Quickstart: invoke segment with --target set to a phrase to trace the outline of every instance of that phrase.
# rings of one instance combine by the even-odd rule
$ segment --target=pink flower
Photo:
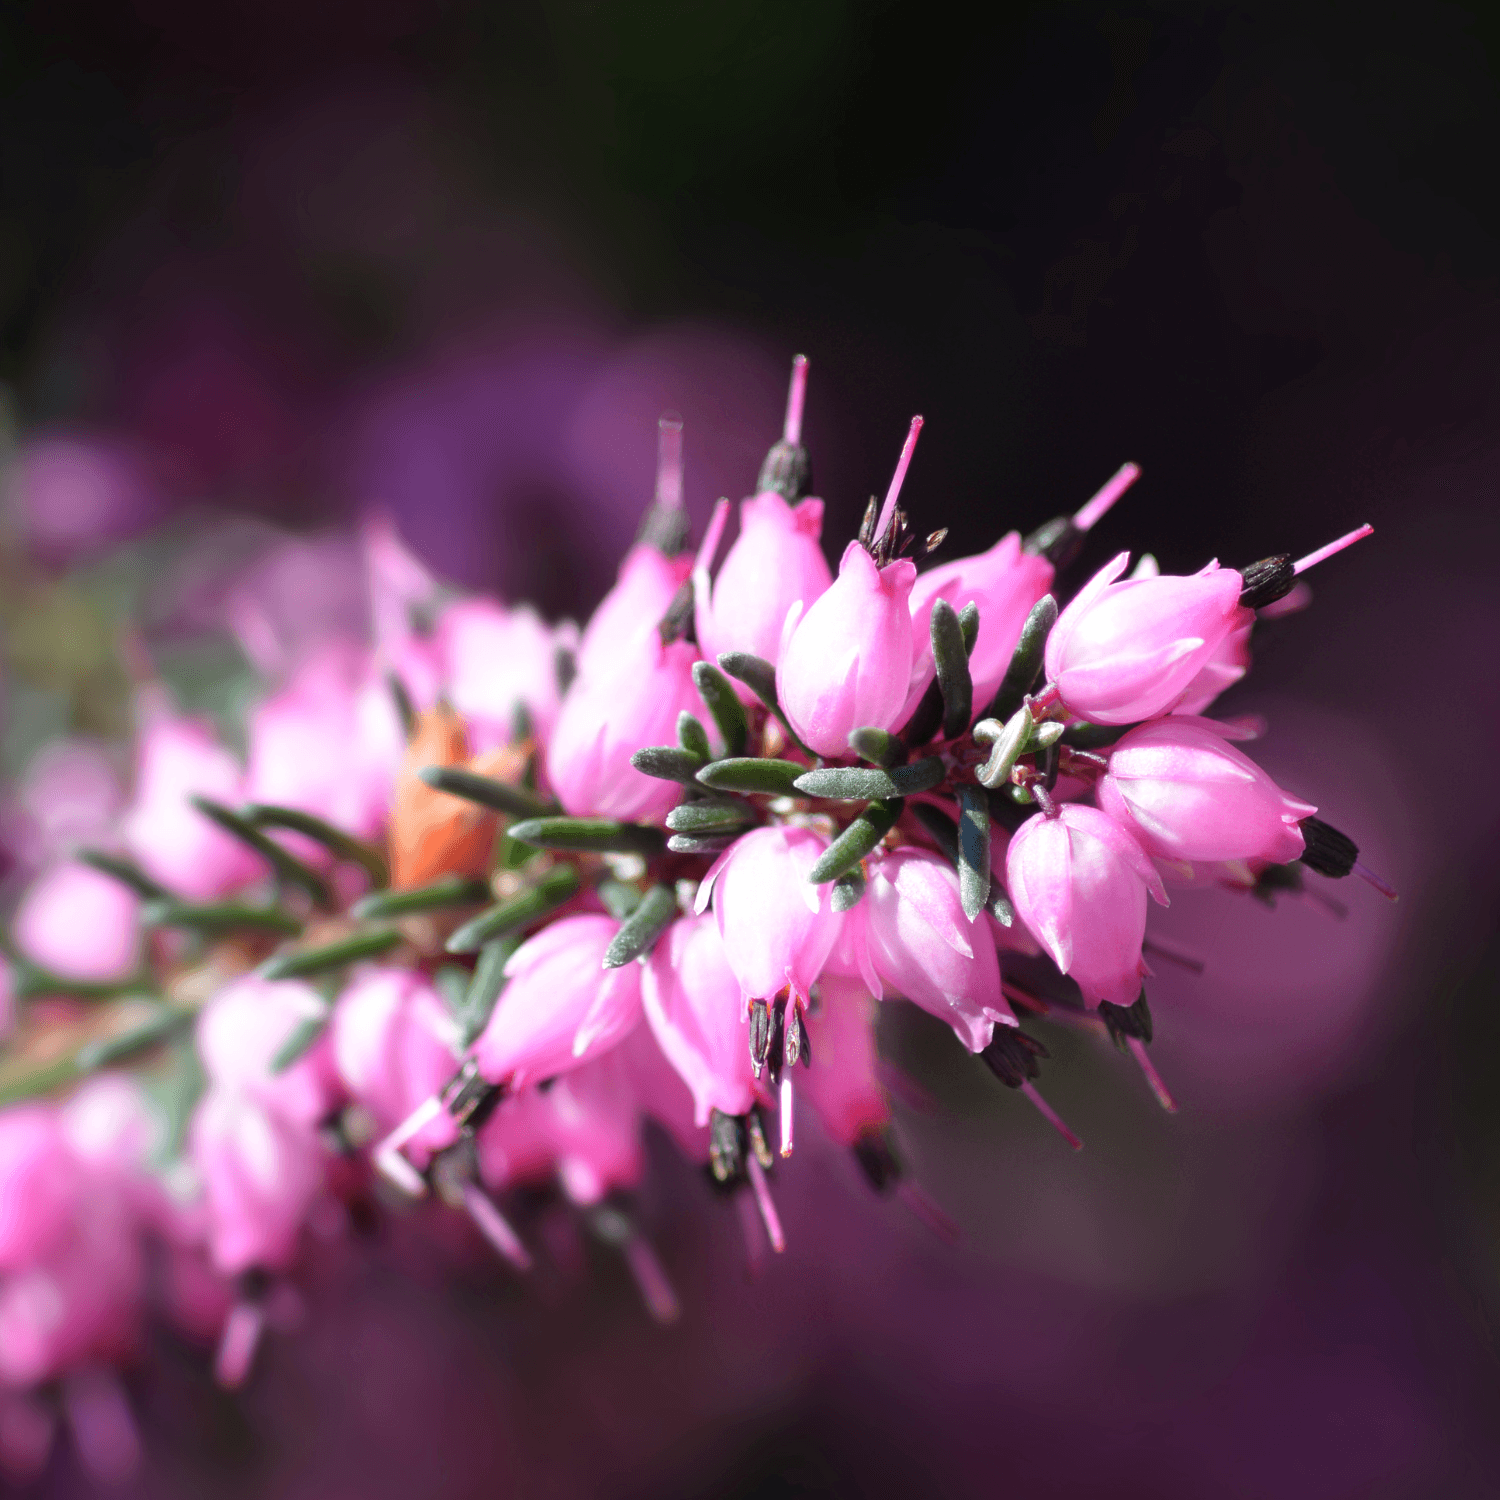
[[[383,1134],[394,1129],[427,1099],[441,1090],[457,1072],[454,1024],[438,993],[420,971],[372,967],[360,973],[339,997],[331,1027],[333,1060],[341,1082],[352,1098],[371,1114]],[[419,1148],[446,1141],[450,1131],[418,1133],[413,1142]]]
[[[1006,862],[1007,888],[1018,915],[1064,973],[1072,976],[1091,1005],[1103,1001],[1129,1006],[1138,998],[1145,969],[1141,956],[1148,888],[1158,903],[1168,904],[1159,874],[1134,836],[1097,808],[1065,803],[1053,819],[1039,815],[1028,819],[1011,839]]]
[[[831,909],[830,884],[813,885],[807,877],[828,843],[809,829],[788,826],[758,828],[740,838],[723,854],[700,884],[696,905],[700,914],[712,896],[715,917],[727,962],[735,977],[743,1000],[770,999],[788,987],[804,1004],[839,936],[841,917]]]
[[[675,784],[640,773],[631,763],[632,753],[647,746],[675,743],[679,712],[703,712],[691,674],[698,651],[685,640],[663,644],[654,627],[628,652],[615,653],[612,671],[578,676],[565,696],[547,753],[548,780],[566,811],[574,816],[595,815],[625,820],[661,818],[677,801],[681,791]]]
[[[0,1271],[14,1271],[47,1255],[67,1234],[83,1183],[82,1167],[67,1146],[56,1110],[44,1105],[28,1105],[0,1111]]]
[[[1108,772],[1099,784],[1099,806],[1120,824],[1132,830],[1152,855],[1178,861],[1262,860],[1280,864],[1299,858],[1306,844],[1298,823],[1317,809],[1281,791],[1262,769],[1224,739],[1225,728],[1207,720],[1175,716],[1142,725],[1124,736],[1112,750]]]
[[[1000,686],[1030,609],[1051,589],[1055,570],[1045,557],[1024,553],[1019,533],[1011,532],[982,554],[949,562],[918,576],[910,597],[914,653],[910,687],[902,719],[910,718],[933,675],[930,622],[933,605],[941,597],[959,611],[972,602],[979,608],[979,631],[970,661],[975,711],[982,710]]]
[[[82,739],[63,739],[47,743],[28,763],[18,785],[14,810],[7,810],[4,841],[26,864],[40,864],[50,857],[83,844],[109,844],[124,799],[118,777],[105,747]]]
[[[852,932],[864,935],[851,938],[854,964],[876,998],[882,998],[883,984],[948,1023],[970,1051],[978,1052],[990,1043],[995,1023],[1016,1024],[1002,995],[995,947],[985,923],[971,924],[963,913],[956,873],[945,859],[921,849],[903,848],[868,860],[868,888],[862,901],[850,913]]]
[[[1204,714],[1220,694],[1244,677],[1251,664],[1250,640],[1254,623],[1253,617],[1235,625],[1222,640],[1173,708],[1173,714],[1198,715]]]
[[[806,744],[820,756],[846,755],[849,733],[858,727],[894,728],[908,696],[913,652],[909,599],[916,577],[914,564],[902,558],[881,569],[858,542],[851,542],[844,552],[837,580],[808,607],[793,605],[786,616],[777,672],[778,697],[791,725]]]
[[[175,893],[193,901],[212,900],[256,879],[265,869],[258,857],[192,806],[188,798],[194,793],[237,806],[244,788],[240,769],[232,754],[219,743],[211,726],[204,720],[164,716],[151,721],[140,734],[135,796],[121,826],[127,846],[145,871]]]
[[[711,659],[729,651],[750,652],[776,665],[779,656],[783,624],[790,608],[797,602],[810,607],[829,587],[833,578],[819,541],[824,509],[822,500],[810,497],[793,506],[778,492],[767,491],[742,501],[740,534],[726,556],[709,592],[705,571],[698,585],[696,605],[697,637],[704,654]]]
[[[869,1132],[883,1128],[891,1118],[888,1097],[878,1078],[879,1059],[875,1039],[875,1002],[863,981],[825,972],[818,984],[819,1000],[806,1017],[813,1066],[798,1075],[797,1090],[811,1104],[828,1135],[839,1145],[851,1145]]]
[[[646,1018],[659,1046],[693,1094],[695,1125],[706,1126],[713,1108],[732,1115],[744,1114],[756,1100],[757,1092],[750,1063],[739,983],[728,963],[714,917],[708,913],[676,922],[654,949],[643,973],[642,996]]]
[[[13,919],[12,932],[17,945],[25,957],[66,979],[87,982],[111,982],[125,979],[136,970],[140,955],[139,898],[118,881],[80,863],[66,860],[45,871],[26,892]]]
[[[640,646],[652,635],[690,573],[692,562],[690,555],[668,558],[650,544],[638,543],[626,554],[619,571],[618,580],[593,613],[579,644],[576,663],[578,676],[619,676]]]
[[[436,638],[447,699],[467,719],[472,752],[479,753],[511,741],[518,707],[527,711],[539,743],[547,743],[560,710],[558,653],[577,648],[576,628],[547,626],[531,608],[507,608],[492,600],[475,598],[458,602],[444,611],[437,625]]]
[[[473,1053],[486,1080],[516,1088],[572,1070],[624,1039],[640,1018],[640,967],[634,963],[606,971],[602,966],[606,948],[620,925],[603,915],[576,915],[556,921],[521,946],[506,965],[507,986]]]
[[[1118,580],[1129,559],[1123,552],[1092,578],[1059,617],[1046,643],[1046,676],[1068,711],[1096,723],[1117,724],[1150,718],[1168,711],[1180,700],[1232,631],[1254,617],[1237,602],[1244,583],[1239,573],[1213,564],[1189,578],[1169,575]]]

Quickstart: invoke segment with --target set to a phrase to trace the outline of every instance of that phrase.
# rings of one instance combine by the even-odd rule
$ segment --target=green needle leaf
[[[700,800],[683,803],[669,811],[665,819],[667,828],[676,833],[711,836],[744,828],[757,820],[754,809],[748,804],[738,799],[720,798],[705,798]]]
[[[715,721],[729,757],[744,756],[748,735],[748,722],[744,708],[725,673],[709,662],[699,661],[693,665],[693,677],[696,688]]]
[[[646,775],[687,785],[694,784],[697,773],[704,764],[704,759],[677,746],[652,746],[636,751],[631,757],[631,763],[635,769]]]
[[[907,756],[907,749],[899,737],[886,730],[872,727],[866,727],[853,730],[849,736],[849,747],[863,759],[875,765],[887,768],[901,764]]]
[[[681,710],[677,722],[677,730],[679,745],[688,755],[695,757],[700,765],[712,759],[712,751],[704,726],[695,716],[686,710]]]
[[[837,912],[844,912],[853,908],[862,898],[865,892],[867,881],[861,869],[857,867],[839,876],[835,882],[831,898],[832,909]]]
[[[947,600],[939,598],[934,604],[930,620],[930,635],[937,680],[943,703],[942,731],[945,738],[955,738],[966,731],[972,718],[972,683],[963,631],[957,613]]]
[[[777,796],[794,794],[795,780],[808,769],[800,763],[774,758],[738,757],[719,760],[704,767],[697,773],[696,781],[704,786],[718,791]]]
[[[520,787],[456,767],[428,766],[417,770],[418,778],[433,789],[469,801],[514,818],[533,819],[547,815],[555,809],[553,805]]]
[[[297,809],[270,804],[252,803],[241,809],[241,816],[256,828],[275,828],[296,832],[321,844],[338,858],[362,866],[369,875],[372,885],[382,888],[389,880],[386,862],[379,851],[321,819]]]
[[[150,877],[132,862],[124,858],[93,849],[79,849],[75,856],[79,861],[117,880],[147,900],[164,898],[171,899],[173,894]]]
[[[578,871],[572,865],[560,864],[551,868],[531,887],[481,913],[460,927],[449,937],[445,946],[449,953],[474,953],[491,941],[534,924],[571,899],[580,887]]]
[[[621,823],[610,819],[556,817],[533,818],[515,824],[508,830],[513,838],[536,847],[573,852],[610,852],[633,853],[649,856],[661,852],[664,840],[660,830],[649,825]]]
[[[164,1006],[156,1013],[117,1035],[93,1040],[81,1047],[73,1059],[74,1068],[80,1073],[88,1073],[124,1060],[163,1043],[191,1025],[198,1013],[190,1007]]]
[[[734,843],[738,833],[702,836],[682,834],[674,834],[667,840],[667,848],[671,853],[696,855],[717,854]]]
[[[903,805],[899,798],[888,801],[871,802],[851,824],[833,841],[814,866],[808,878],[811,883],[820,884],[833,881],[853,868],[872,852],[895,823]]]
[[[964,785],[957,790],[960,815],[958,826],[960,893],[963,910],[972,923],[988,902],[991,880],[990,855],[990,823],[988,802],[985,790],[979,786]]]
[[[258,971],[261,977],[270,980],[299,979],[327,973],[355,962],[383,954],[400,943],[402,934],[393,927],[353,935],[332,944],[276,956],[264,963]]]
[[[520,944],[520,935],[512,935],[489,941],[479,951],[479,955],[461,1012],[457,1014],[459,1053],[466,1052],[486,1027],[507,981],[504,974],[505,966]]]
[[[797,790],[808,796],[841,800],[873,799],[880,800],[905,796],[932,789],[940,784],[946,775],[946,769],[940,757],[929,757],[908,765],[888,769],[859,767],[828,767],[805,772],[794,781]]]
[[[331,897],[327,884],[319,875],[235,811],[209,798],[193,794],[189,799],[192,805],[228,833],[246,845],[271,865],[277,879],[284,884],[292,884],[304,889],[318,905],[329,905]]]
[[[271,1060],[270,1071],[273,1075],[283,1073],[308,1052],[328,1027],[332,1014],[332,1007],[327,1007],[321,1015],[306,1017],[293,1029]]]
[[[365,896],[352,907],[350,915],[359,920],[388,919],[458,905],[469,905],[490,900],[493,894],[485,882],[456,875],[449,875],[425,886],[397,891],[380,891]]]
[[[278,908],[228,902],[196,905],[167,898],[147,902],[141,910],[142,921],[148,926],[217,933],[239,929],[275,932],[287,936],[299,936],[303,930],[303,923],[293,915]]]
[[[1034,689],[1043,669],[1046,640],[1058,616],[1058,604],[1050,593],[1037,603],[1028,615],[1005,675],[983,717],[1007,722],[1022,704],[1026,695]]]
[[[607,948],[602,967],[609,969],[621,967],[636,957],[649,953],[658,939],[679,913],[674,890],[665,884],[657,884],[647,892],[633,913],[625,920]]]

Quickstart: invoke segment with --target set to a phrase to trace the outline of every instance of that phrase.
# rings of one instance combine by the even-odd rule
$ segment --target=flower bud
[[[1205,720],[1175,716],[1142,725],[1124,736],[1112,750],[1108,772],[1098,785],[1099,804],[1114,820],[1134,832],[1150,854],[1165,859],[1194,862],[1251,859],[1283,864],[1299,858],[1305,845],[1299,822],[1317,809],[1281,791],[1262,769],[1224,739],[1222,727]]]
[[[12,933],[21,954],[66,979],[84,982],[110,982],[127,978],[137,966],[141,945],[139,922],[140,899],[120,882],[82,863],[64,860],[43,873],[28,889],[13,918]]]
[[[562,918],[527,941],[508,961],[505,972],[509,982],[473,1052],[481,1073],[490,1082],[516,1088],[570,1071],[615,1045],[632,1030],[640,1016],[640,967],[634,963],[605,971],[602,960],[620,924],[605,916],[589,914]]]
[[[800,609],[794,603],[786,618],[777,671],[778,699],[794,730],[817,755],[836,756],[847,753],[849,732],[859,727],[893,728],[908,697],[913,650],[909,600],[916,577],[914,564],[902,558],[881,569],[857,542],[851,542],[843,554],[838,577],[818,599]]]
[[[739,983],[728,963],[714,917],[707,913],[675,922],[664,938],[657,943],[642,975],[642,999],[647,1021],[663,1053],[693,1093],[695,1126],[707,1126],[713,1108],[730,1115],[744,1114],[758,1098],[747,1049]]]
[[[1065,708],[1080,717],[1101,724],[1129,723],[1166,713],[1180,700],[1232,630],[1254,617],[1239,604],[1241,575],[1214,563],[1191,577],[1166,575],[1118,580],[1129,558],[1123,552],[1091,579],[1060,616],[1047,641],[1044,659],[1048,683],[1055,687]]]
[[[1132,1004],[1138,996],[1145,969],[1141,955],[1148,889],[1161,904],[1168,904],[1159,875],[1135,836],[1098,809],[1065,803],[1055,817],[1033,816],[1012,837],[1006,860],[1007,887],[1017,914],[1065,974],[1077,981],[1088,1003]]]
[[[934,673],[929,622],[936,599],[945,598],[959,612],[972,601],[979,610],[979,631],[969,661],[975,709],[981,709],[991,700],[1004,677],[1029,612],[1052,587],[1054,568],[1044,557],[1023,552],[1019,534],[1012,531],[984,553],[946,563],[918,576],[910,598],[914,658],[906,709],[902,718],[909,717]]]
[[[782,495],[768,490],[740,503],[741,532],[722,563],[710,592],[700,589],[696,612],[697,638],[704,653],[710,660],[727,651],[748,652],[776,665],[779,656],[783,623],[790,608],[799,601],[808,608],[829,588],[833,578],[820,544],[824,502],[813,497],[791,506]],[[752,702],[754,694],[741,684],[741,696]]]
[[[578,676],[564,697],[547,755],[548,780],[566,811],[573,816],[600,816],[624,820],[661,818],[681,795],[675,784],[639,772],[630,761],[634,752],[649,746],[675,743],[678,713],[702,711],[692,672],[698,651],[686,641],[663,643],[654,628],[628,652],[616,653],[612,671]]]
[[[788,987],[804,1003],[839,936],[841,918],[831,907],[831,883],[813,885],[807,877],[828,843],[812,830],[796,827],[762,827],[742,836],[722,855],[700,885],[697,901],[701,913],[711,896],[726,960],[738,982],[742,1000],[770,999]]]
[[[618,678],[641,644],[655,632],[691,571],[691,555],[668,557],[648,543],[638,543],[625,555],[616,583],[597,607],[583,633],[575,660],[578,677],[600,675]]]

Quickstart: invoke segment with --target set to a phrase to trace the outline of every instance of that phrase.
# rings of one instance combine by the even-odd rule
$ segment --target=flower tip
[[[1126,462],[1086,504],[1073,516],[1074,525],[1081,531],[1087,532],[1109,511],[1120,497],[1138,480],[1142,472],[1139,466],[1132,462]]]
[[[784,422],[783,441],[792,446],[800,443],[809,362],[807,356],[801,353],[794,355]]]

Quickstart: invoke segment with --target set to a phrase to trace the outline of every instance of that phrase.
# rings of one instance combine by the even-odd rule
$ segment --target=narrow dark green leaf
[[[722,653],[718,658],[718,665],[728,674],[750,687],[766,708],[779,715],[780,711],[776,688],[776,672],[773,664],[751,653],[739,652]]]
[[[1080,722],[1067,726],[1062,736],[1062,743],[1070,747],[1083,750],[1098,750],[1112,745],[1138,724],[1110,725],[1101,725]]]
[[[957,613],[949,601],[940,598],[935,601],[930,619],[930,636],[937,680],[943,701],[942,731],[945,738],[954,738],[966,732],[972,718],[973,692],[963,631]]]
[[[172,899],[172,893],[150,877],[136,865],[127,859],[94,849],[79,849],[74,856],[81,862],[115,879],[145,899]]]
[[[940,757],[929,757],[908,765],[886,769],[862,767],[830,767],[804,772],[794,781],[797,790],[808,796],[842,800],[874,799],[878,800],[915,794],[939,786],[947,773]]]
[[[990,851],[990,822],[987,796],[984,788],[965,784],[958,789],[959,821],[958,825],[960,893],[963,910],[972,923],[988,901],[991,882]]]
[[[683,803],[669,811],[665,819],[667,828],[675,833],[713,836],[742,829],[756,821],[754,809],[748,804],[738,799],[705,798],[701,800]]]
[[[504,972],[505,966],[520,944],[519,934],[491,940],[481,948],[461,1013],[456,1016],[459,1028],[458,1040],[460,1053],[467,1051],[487,1025],[506,983]]]
[[[1014,908],[1007,895],[997,882],[993,881],[987,906],[989,910],[1002,926],[1011,927],[1015,917]]]
[[[409,741],[417,731],[417,715],[414,705],[403,681],[393,670],[386,673],[386,683],[402,727],[404,738]]]
[[[975,726],[974,737],[979,744],[989,743],[992,747],[989,758],[977,771],[978,781],[987,788],[993,789],[1003,785],[1024,751],[1033,727],[1030,708],[1023,703],[1003,726],[993,719],[982,720]]]
[[[445,945],[449,953],[475,952],[492,940],[531,925],[545,917],[576,894],[580,884],[577,870],[572,865],[560,864],[552,867],[531,887],[481,913],[455,931]]]
[[[677,723],[677,730],[679,745],[683,751],[697,759],[700,765],[712,759],[712,752],[706,731],[702,723],[686,709],[679,712]]]
[[[350,915],[359,920],[387,919],[458,905],[469,905],[490,900],[492,892],[486,882],[457,875],[448,875],[425,886],[404,890],[375,892],[364,897],[351,908]]]
[[[462,1011],[472,979],[472,973],[456,964],[443,964],[433,973],[432,980],[450,1015],[458,1016]]]
[[[53,973],[27,960],[12,958],[11,981],[15,998],[25,1000],[43,996],[73,999],[83,1001],[107,1001],[129,995],[149,994],[155,989],[155,981],[149,973],[142,972],[121,981],[87,981],[71,979]]]
[[[270,864],[278,881],[303,888],[319,905],[327,905],[331,899],[329,888],[322,877],[233,810],[207,797],[195,794],[189,798],[192,805],[228,833],[246,845]]]
[[[738,836],[737,832],[728,834],[699,836],[683,834],[672,834],[667,842],[667,848],[671,853],[693,855],[716,854],[729,847]]]
[[[698,770],[703,766],[704,760],[691,752],[676,746],[652,746],[636,751],[631,757],[631,763],[635,769],[646,775],[687,785],[694,784]]]
[[[269,981],[309,977],[330,972],[349,964],[387,952],[401,942],[401,934],[393,927],[357,934],[325,946],[279,955],[265,962],[257,972]]]
[[[1046,640],[1058,616],[1058,606],[1055,598],[1050,594],[1043,597],[1028,615],[1005,675],[983,717],[1008,721],[1022,704],[1026,695],[1034,690],[1042,671]]]
[[[276,805],[256,803],[241,808],[241,817],[257,828],[275,828],[296,832],[322,845],[338,858],[364,867],[375,887],[383,887],[389,879],[385,861],[379,851],[321,819],[296,809]]]
[[[833,841],[814,866],[809,876],[810,883],[820,884],[833,881],[854,867],[874,850],[899,817],[903,804],[899,798],[888,801],[871,802],[851,824]]]
[[[164,1007],[156,1013],[114,1036],[95,1039],[80,1048],[72,1061],[77,1072],[86,1073],[117,1063],[166,1041],[191,1025],[197,1014],[193,1008]]]
[[[621,967],[636,957],[649,953],[658,939],[679,913],[674,890],[665,884],[658,884],[648,890],[634,912],[625,920],[607,948],[602,967],[609,969]]]
[[[939,808],[929,803],[916,803],[913,808],[914,815],[938,845],[940,851],[957,869],[960,861],[958,832],[953,819]]]
[[[832,909],[836,912],[844,912],[853,908],[863,897],[867,882],[862,870],[857,867],[839,876],[835,882],[831,898]]]
[[[980,617],[977,604],[971,600],[957,615],[963,639],[966,656],[972,656],[977,639],[980,621]]]
[[[1060,741],[1065,731],[1065,725],[1059,720],[1045,720],[1039,723],[1034,723],[1028,736],[1023,753],[1030,754],[1044,752],[1050,749]]]
[[[456,767],[428,766],[418,770],[417,775],[426,784],[436,790],[477,804],[511,817],[524,819],[543,817],[555,810],[552,805],[523,788]]]
[[[636,886],[609,876],[597,882],[596,892],[609,913],[616,921],[623,921],[636,909],[642,898],[642,893]]]
[[[850,733],[848,742],[851,749],[863,759],[877,766],[889,768],[900,764],[906,759],[908,750],[899,737],[886,730],[872,727],[857,728]]]
[[[293,1029],[271,1060],[270,1072],[274,1075],[284,1072],[306,1054],[323,1034],[330,1022],[333,1010],[329,1007],[320,1015],[306,1017]]]
[[[634,853],[649,856],[660,852],[664,841],[661,831],[648,825],[622,823],[607,819],[556,817],[530,819],[514,824],[509,831],[516,840],[542,848],[578,852],[611,852]]]
[[[777,796],[793,794],[795,779],[808,769],[799,763],[776,758],[737,757],[716,761],[700,770],[696,779],[702,785],[718,791]]]
[[[29,1072],[17,1075],[0,1082],[0,1107],[39,1097],[74,1081],[78,1076],[76,1057],[70,1055],[45,1064]]]
[[[725,754],[730,757],[744,756],[748,736],[748,719],[733,686],[721,670],[709,662],[699,661],[692,666],[695,686],[714,719],[725,747]]]
[[[287,936],[298,936],[303,930],[303,923],[290,913],[277,908],[230,902],[196,905],[169,899],[160,899],[146,903],[141,910],[142,921],[148,926],[207,932],[221,932],[233,930],[268,931]]]

